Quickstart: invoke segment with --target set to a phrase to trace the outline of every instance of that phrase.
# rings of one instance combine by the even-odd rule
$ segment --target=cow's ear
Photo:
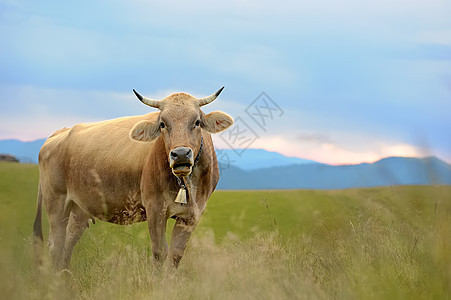
[[[143,120],[145,121],[141,121],[134,126],[130,133],[130,136],[133,140],[145,142],[149,142],[153,140],[159,136],[160,134],[160,127],[158,123],[159,122],[153,122]]]
[[[220,132],[226,129],[232,125],[233,123],[233,118],[224,112],[216,111],[203,116],[202,118],[202,122],[201,124],[202,128],[212,133],[215,133]]]

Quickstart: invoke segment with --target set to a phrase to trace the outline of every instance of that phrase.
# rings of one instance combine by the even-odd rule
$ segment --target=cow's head
[[[155,100],[144,97],[134,90],[133,91],[140,101],[149,106],[160,109],[160,113],[156,121],[142,121],[136,124],[130,133],[131,138],[138,141],[149,142],[162,135],[170,167],[174,175],[179,176],[186,176],[191,173],[194,163],[195,158],[199,152],[201,144],[202,129],[212,133],[220,132],[233,124],[233,118],[224,112],[216,111],[205,115],[200,108],[216,99],[223,89],[223,87],[215,93],[205,98],[199,99],[185,93],[177,93],[169,96],[162,100]]]

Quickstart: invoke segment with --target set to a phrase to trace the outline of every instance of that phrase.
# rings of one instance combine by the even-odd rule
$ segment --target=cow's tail
[[[33,244],[34,260],[36,267],[41,267],[43,264],[43,243],[42,220],[42,192],[41,185],[39,182],[37,201],[37,205],[36,216],[34,221],[33,230]]]

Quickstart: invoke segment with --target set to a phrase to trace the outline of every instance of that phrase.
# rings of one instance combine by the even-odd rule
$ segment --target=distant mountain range
[[[215,152],[217,152],[218,162],[224,165],[232,165],[243,170],[249,171],[266,168],[286,166],[300,164],[318,164],[318,162],[311,160],[303,159],[295,157],[288,157],[276,152],[272,152],[261,149],[220,149]]]
[[[353,165],[342,165],[334,166],[293,157],[287,157],[275,152],[271,152],[260,149],[239,149],[235,150],[217,150],[217,154],[221,173],[221,178],[218,185],[218,189],[336,189],[395,185],[414,185],[451,184],[451,166],[435,157],[419,158],[393,157],[385,158],[374,163],[365,163]],[[16,140],[0,140],[0,154],[14,154],[21,162],[32,163],[37,163],[38,153],[45,140],[41,139],[31,142],[24,142]]]
[[[249,171],[242,170],[234,166],[222,167],[221,172],[221,179],[218,186],[219,189],[336,189],[398,185],[414,185],[451,184],[451,166],[434,157],[421,158],[389,157],[371,164],[365,163],[354,165],[341,165],[335,166],[324,164],[304,164],[274,167]]]
[[[217,150],[218,161],[226,164],[230,164],[244,170],[248,171],[262,168],[266,168],[280,166],[286,166],[296,164],[318,163],[317,162],[294,157],[287,157],[276,152],[272,152],[261,149],[237,149],[235,150],[223,149],[221,150]],[[7,140],[0,140],[0,154],[14,154],[21,162],[30,163],[38,163],[38,155],[41,148],[45,141],[45,139],[41,139],[29,142],[23,142],[18,140],[11,139]]]

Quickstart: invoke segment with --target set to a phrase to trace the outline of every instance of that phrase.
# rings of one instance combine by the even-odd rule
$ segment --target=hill
[[[287,157],[277,152],[268,151],[263,149],[217,149],[218,162],[225,164],[229,164],[240,169],[248,171],[267,168],[301,164],[318,164],[318,162],[311,160],[303,159],[295,157]]]
[[[318,163],[311,160],[307,160],[295,157],[287,157],[276,152],[272,152],[261,149],[238,149],[234,150],[226,149],[221,149],[217,150],[218,160],[225,162],[245,170],[255,170],[255,169],[290,165],[295,164],[299,164]],[[46,139],[41,139],[29,142],[25,142],[12,139],[7,140],[0,140],[0,154],[12,154],[20,159],[21,162],[34,163],[38,163],[38,154],[40,149],[44,143]]]
[[[342,165],[334,166],[293,157],[286,157],[276,152],[272,152],[261,149],[240,149],[236,150],[217,150],[217,154],[221,173],[221,178],[217,188],[231,190],[244,189],[335,189],[397,185],[416,185],[451,184],[451,166],[434,157],[421,158],[389,157],[370,164],[366,163],[354,165]],[[23,142],[16,140],[0,140],[0,153],[14,154],[22,162],[29,162],[36,163],[39,151],[45,139],[29,142]]]
[[[221,177],[218,188],[223,189],[333,189],[398,185],[420,185],[443,184],[451,184],[451,166],[434,157],[421,158],[389,157],[371,164],[366,163],[354,165],[341,165],[335,166],[320,164],[293,165],[246,171],[232,166],[222,169]]]

